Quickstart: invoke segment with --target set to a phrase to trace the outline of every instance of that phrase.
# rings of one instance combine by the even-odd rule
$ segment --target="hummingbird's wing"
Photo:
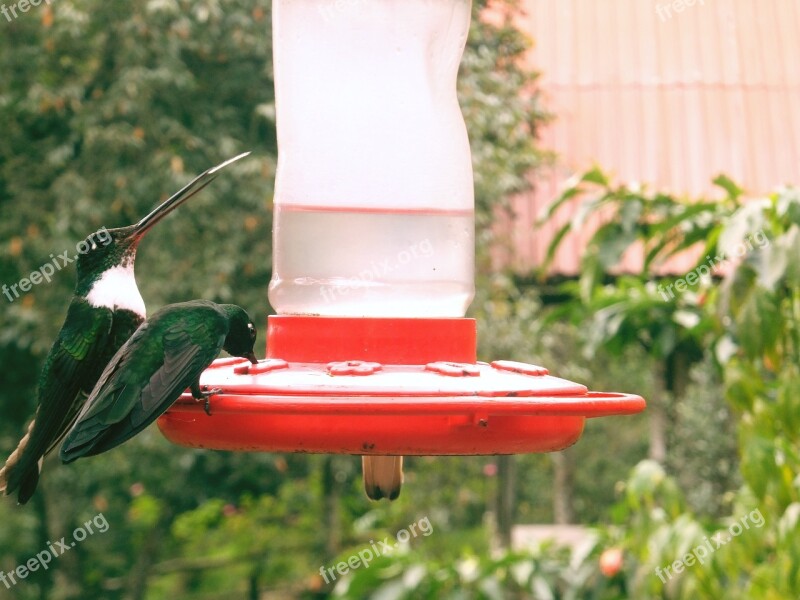
[[[78,391],[73,401],[67,408],[63,420],[45,453],[47,456],[61,442],[76,420],[104,368],[115,353],[130,337],[142,322],[144,318],[125,311],[112,311],[104,307],[89,307],[82,299],[77,301],[76,313],[87,313],[91,325],[87,327],[87,318],[77,320],[71,319],[69,314],[59,336],[63,352],[55,357],[53,368],[44,370],[48,375],[45,386],[49,393],[54,389],[63,391],[65,380],[76,384]],[[49,415],[59,412],[53,409],[50,399],[42,399],[42,405]],[[66,365],[76,360],[78,364],[73,370],[71,375]]]
[[[193,320],[181,318],[174,322],[163,334],[157,348],[153,350],[150,322],[145,322],[115,356],[106,368],[78,418],[77,422],[66,438],[60,454],[62,461],[67,463],[83,456],[91,456],[114,448],[140,432],[161,415],[194,382],[219,353],[225,340],[226,323],[220,323],[213,319]]]
[[[94,379],[106,354],[113,319],[111,311],[91,307],[83,299],[75,299],[70,305],[65,321],[46,359],[39,382],[38,395],[39,402],[33,423],[0,472],[0,491],[11,493],[21,486],[19,500],[23,504],[32,494],[38,480],[39,462],[53,447],[59,443],[74,421],[83,403],[82,392],[86,382]]]

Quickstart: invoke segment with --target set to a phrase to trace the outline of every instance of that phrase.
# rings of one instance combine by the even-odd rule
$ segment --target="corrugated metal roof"
[[[535,191],[519,196],[514,203],[518,217],[511,229],[513,251],[497,258],[523,272],[541,262],[555,226],[535,231],[532,225],[538,215],[557,196],[568,176],[597,164],[623,182],[636,181],[677,195],[719,197],[710,180],[723,171],[753,195],[766,193],[785,183],[800,184],[800,0],[697,0],[690,7],[687,0],[524,0],[525,14],[520,24],[531,34],[536,44],[529,57],[533,66],[543,74],[539,85],[556,120],[542,131],[542,145],[558,153],[558,166],[537,178]],[[554,272],[574,273],[589,232],[568,239],[554,264]]]

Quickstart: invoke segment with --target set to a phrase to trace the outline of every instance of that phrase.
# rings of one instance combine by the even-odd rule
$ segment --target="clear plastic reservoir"
[[[470,4],[468,0],[274,0],[273,34],[279,154],[275,193],[273,274],[268,298],[278,314],[391,317],[462,317],[474,294],[474,197],[469,141],[456,96],[456,75],[469,28]]]

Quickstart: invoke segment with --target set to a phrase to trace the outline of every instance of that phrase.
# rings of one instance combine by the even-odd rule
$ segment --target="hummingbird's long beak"
[[[205,171],[168,199],[137,223],[134,227],[132,237],[140,239],[157,223],[167,215],[183,203],[205,187],[215,179],[221,169],[242,158],[250,154],[250,152],[245,152]]]
[[[256,364],[259,362],[258,361],[254,353],[252,352],[248,353],[250,354],[245,355],[252,364]]]

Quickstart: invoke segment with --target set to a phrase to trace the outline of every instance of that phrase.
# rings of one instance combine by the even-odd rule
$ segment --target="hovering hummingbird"
[[[62,445],[60,456],[64,463],[110,450],[128,440],[144,429],[168,409],[188,387],[196,400],[204,400],[206,413],[210,415],[209,398],[221,390],[202,391],[199,384],[200,376],[223,348],[231,355],[245,357],[255,364],[257,360],[253,352],[256,330],[247,313],[239,306],[199,300],[165,306],[144,322],[114,356],[106,367]]]
[[[383,498],[394,500],[399,496],[403,480],[403,456],[380,456],[374,455],[372,456],[362,456],[362,468],[365,491],[368,497],[373,500],[379,500]]]
[[[249,153],[244,153],[204,172],[134,225],[108,230],[100,245],[93,233],[81,245],[88,250],[77,257],[77,283],[64,323],[45,361],[38,383],[38,407],[25,435],[0,470],[0,493],[10,494],[18,490],[18,502],[25,505],[37,487],[43,459],[60,441],[69,429],[105,366],[115,353],[135,331],[145,318],[145,306],[134,277],[134,264],[138,245],[150,229],[172,211],[209,184],[218,174],[221,169]]]

